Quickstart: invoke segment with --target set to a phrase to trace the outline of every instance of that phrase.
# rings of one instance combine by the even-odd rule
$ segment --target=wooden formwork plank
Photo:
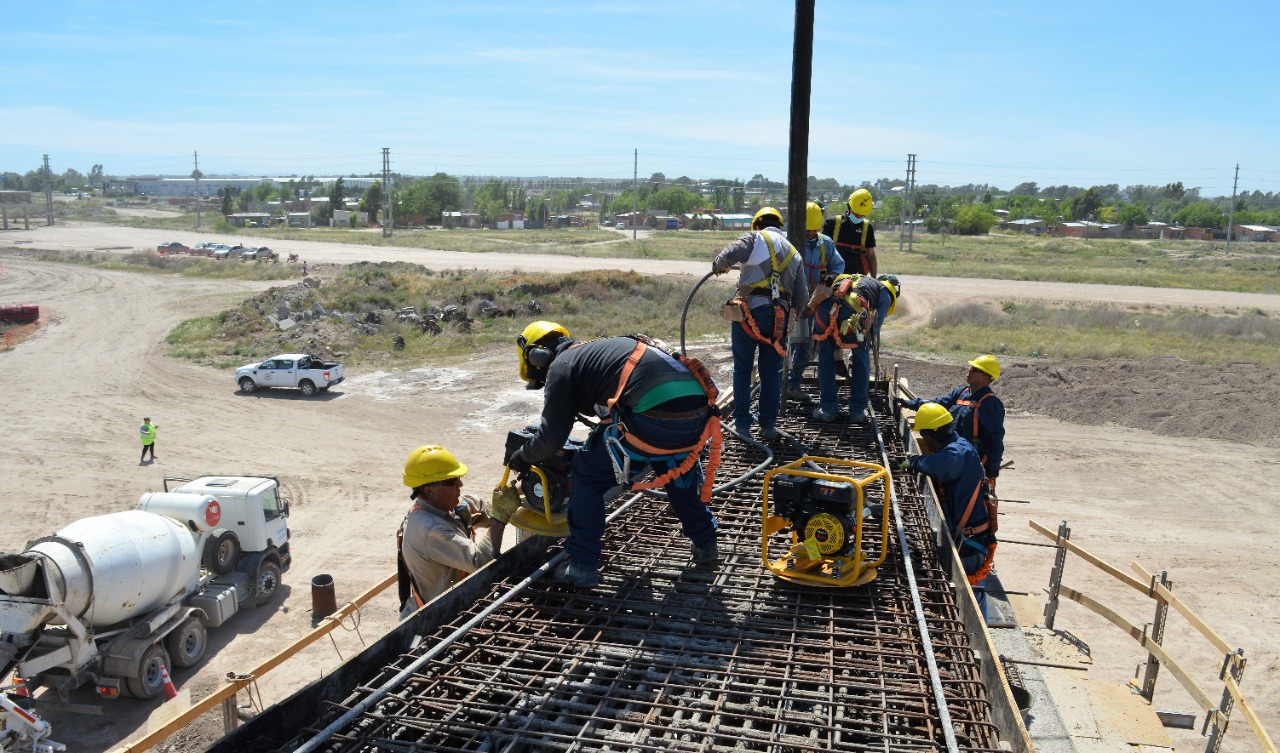
[[[1058,543],[1076,555],[1120,581],[1143,593],[1149,593],[1149,586],[1147,582],[1140,581],[1127,573],[1096,556],[1069,540],[1063,540]],[[1029,527],[1051,539],[1058,541],[1058,535],[1056,530],[1051,530],[1034,521],[1028,521]]]
[[[1217,706],[1176,661],[1158,644],[1150,640],[1142,631],[1112,609],[1089,597],[1064,585],[1060,587],[1060,594],[1082,605],[1111,622],[1126,632],[1161,662],[1162,666],[1170,672],[1201,707],[1205,711],[1210,711]]]
[[[1226,687],[1253,730],[1257,738],[1267,753],[1277,753],[1276,746],[1262,725],[1260,720],[1248,703],[1237,683],[1231,676],[1224,676]]]
[[[1155,583],[1154,596],[1177,610],[1194,627],[1219,651],[1225,655],[1233,652],[1232,648],[1210,627],[1205,623],[1178,597],[1161,584]],[[1133,561],[1130,567],[1150,584],[1153,576],[1138,563]]]

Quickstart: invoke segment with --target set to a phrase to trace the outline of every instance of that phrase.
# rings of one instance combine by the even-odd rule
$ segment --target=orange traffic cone
[[[13,678],[13,683],[14,687],[13,694],[18,697],[30,697],[30,692],[26,686],[24,678],[20,675],[15,674]]]
[[[166,700],[171,700],[176,697],[178,694],[176,689],[172,682],[166,667],[162,662],[160,667],[161,677],[164,685],[164,689]]]

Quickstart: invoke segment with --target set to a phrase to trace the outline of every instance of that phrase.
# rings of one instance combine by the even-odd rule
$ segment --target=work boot
[[[805,397],[805,393],[797,386],[791,386],[793,387],[788,387],[785,393],[785,397],[789,400],[800,402],[804,401]]]
[[[557,568],[554,576],[557,581],[581,590],[590,590],[599,585],[600,577],[598,569],[587,569],[573,566],[571,562],[567,560]]]
[[[862,411],[855,414],[850,414],[850,422],[856,424],[865,424],[868,420],[865,411]]]
[[[719,563],[718,547],[717,542],[713,541],[708,548],[701,548],[695,545],[691,545],[691,549],[694,563],[698,566],[713,566]]]
[[[825,411],[820,407],[814,409],[812,416],[814,419],[824,423],[828,423],[833,422],[836,418],[836,413]]]

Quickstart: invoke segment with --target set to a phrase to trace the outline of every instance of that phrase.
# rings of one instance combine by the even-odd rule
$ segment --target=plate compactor
[[[570,486],[570,471],[573,460],[582,445],[582,441],[570,439],[552,458],[516,476],[515,482],[521,497],[521,507],[512,514],[509,522],[525,532],[543,536],[562,537],[568,536],[567,509]],[[536,434],[537,426],[529,426],[524,429],[508,433],[504,455],[505,470],[500,486],[507,486],[511,473],[509,462],[514,453]]]
[[[888,517],[882,507],[878,522],[870,518],[866,490],[871,485],[882,486],[882,501],[890,498],[890,477],[884,466],[856,461],[812,456],[806,456],[766,473],[762,494],[762,558],[766,568],[780,578],[793,582],[826,587],[849,587],[865,585],[873,580],[888,551]],[[790,533],[791,545],[781,557],[770,558],[770,537],[778,533]],[[826,471],[834,467],[847,472],[841,473]]]

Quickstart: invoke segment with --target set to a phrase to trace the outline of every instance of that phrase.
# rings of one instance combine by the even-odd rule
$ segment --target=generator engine
[[[844,557],[856,552],[859,543],[856,537],[858,509],[858,490],[852,482],[789,475],[778,475],[773,478],[770,496],[774,514],[789,521],[791,529],[800,541],[813,540],[823,557]]]
[[[515,479],[522,496],[522,505],[540,515],[546,511],[545,502],[550,500],[550,510],[553,515],[563,514],[567,505],[570,489],[570,473],[573,460],[583,443],[579,440],[570,439],[553,457],[538,464],[537,468],[546,476],[546,489],[537,473],[527,472],[519,473]],[[511,458],[524,444],[535,436],[538,426],[530,425],[521,430],[509,431],[504,450],[504,465],[509,464]]]

